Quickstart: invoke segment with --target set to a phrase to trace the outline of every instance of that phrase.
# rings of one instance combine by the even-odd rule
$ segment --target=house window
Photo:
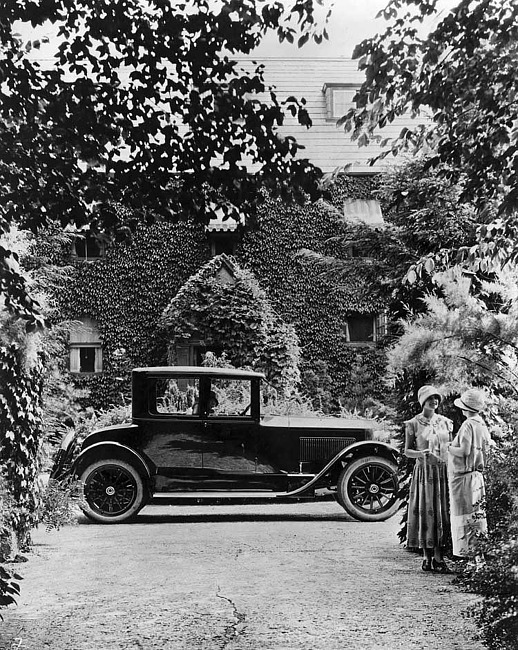
[[[345,323],[345,332],[347,344],[356,345],[374,344],[386,335],[387,325],[386,313],[380,314],[353,314],[348,317]]]
[[[349,109],[355,107],[354,98],[359,87],[354,84],[330,83],[326,83],[323,87],[323,91],[326,103],[326,118],[329,120],[335,120],[346,114]]]
[[[211,253],[213,257],[222,254],[231,255],[235,254],[237,236],[235,232],[220,233],[216,232],[212,232],[209,234],[209,238],[211,249]]]
[[[102,348],[100,336],[96,323],[93,319],[86,317],[73,324],[70,333],[69,347],[70,353],[70,373],[93,374],[102,372]]]
[[[89,234],[76,237],[73,243],[72,256],[78,259],[86,261],[93,261],[104,257],[105,249],[104,244],[96,238],[90,234]]]

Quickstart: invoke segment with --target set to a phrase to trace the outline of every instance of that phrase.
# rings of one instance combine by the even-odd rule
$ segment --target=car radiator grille
[[[327,460],[331,458],[343,449],[356,442],[356,438],[328,437],[330,438],[300,438],[300,462],[317,461]]]

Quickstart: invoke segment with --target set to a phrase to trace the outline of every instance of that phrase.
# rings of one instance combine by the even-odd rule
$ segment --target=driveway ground
[[[404,550],[397,541],[398,516],[379,524],[352,522],[335,502],[297,504],[213,506],[147,506],[132,525],[100,526],[81,518],[79,524],[56,531],[37,530],[34,535],[35,546],[28,563],[15,565],[24,578],[18,607],[4,610],[0,649],[53,650],[355,650],[418,650],[482,649],[470,620],[462,616],[474,597],[458,590],[451,577],[421,572],[419,557]]]

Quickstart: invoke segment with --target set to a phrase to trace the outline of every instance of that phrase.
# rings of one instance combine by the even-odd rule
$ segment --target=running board
[[[153,494],[153,499],[188,499],[192,500],[211,499],[239,499],[250,498],[273,499],[287,496],[287,492],[257,491],[234,491],[230,492],[220,491],[197,491],[195,492],[179,492],[157,493]]]
[[[219,502],[226,501],[224,502],[238,501],[242,502],[261,501],[311,501],[324,499],[329,500],[335,500],[335,493],[325,489],[318,490],[319,494],[303,495],[295,495],[285,492],[257,491],[239,491],[225,492],[221,491],[213,492],[208,491],[155,493],[152,497],[150,503],[156,505],[167,502],[174,503]]]

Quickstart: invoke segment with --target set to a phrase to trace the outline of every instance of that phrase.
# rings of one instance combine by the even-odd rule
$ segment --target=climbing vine
[[[380,286],[376,264],[369,260],[355,258],[350,261],[351,272],[347,279],[339,288],[331,286],[324,276],[298,261],[297,252],[301,249],[310,249],[326,255],[346,257],[346,251],[342,250],[339,235],[345,232],[346,226],[342,216],[344,198],[370,198],[376,181],[370,177],[341,177],[332,185],[328,194],[328,202],[320,202],[303,206],[288,206],[267,196],[256,216],[256,227],[244,235],[237,257],[240,262],[253,270],[284,320],[293,323],[300,340],[306,371],[313,375],[316,368],[329,377],[327,408],[336,407],[339,401],[359,405],[363,394],[382,399],[387,390],[381,380],[385,365],[383,351],[373,346],[354,347],[347,344],[344,322],[350,314],[374,314],[384,310],[387,299]],[[308,384],[315,388],[308,374]]]
[[[303,247],[328,255],[348,257],[338,235],[344,232],[343,205],[346,198],[371,199],[378,180],[368,176],[339,176],[328,186],[326,201],[291,206],[264,194],[264,199],[237,246],[235,258],[240,267],[253,273],[284,327],[293,325],[301,348],[301,372],[308,388],[318,385],[321,403],[327,410],[336,409],[347,400],[355,404],[362,400],[358,391],[382,399],[385,389],[381,381],[384,367],[384,352],[375,346],[354,347],[347,344],[344,322],[350,314],[376,314],[384,309],[387,300],[380,288],[376,264],[369,260],[355,258],[350,260],[351,272],[339,288],[332,287],[324,276],[302,264],[296,255]],[[159,317],[187,281],[211,258],[204,226],[186,222],[175,224],[158,223],[138,228],[130,241],[110,244],[104,258],[93,262],[76,261],[72,281],[59,291],[60,317],[71,320],[89,316],[98,323],[103,347],[103,373],[98,375],[76,375],[77,386],[89,389],[89,403],[98,408],[104,408],[128,398],[130,369],[136,366],[162,364],[167,362],[166,344],[157,327]],[[210,325],[228,331],[230,326],[220,317]],[[188,288],[183,289],[184,303],[183,318],[188,319]],[[235,359],[249,359],[236,351]],[[204,299],[208,305],[211,299],[206,293],[207,285]],[[174,335],[181,336],[181,323]]]
[[[16,342],[0,347],[0,467],[12,506],[9,510],[7,524],[15,533],[21,549],[30,544],[30,531],[37,522],[37,509],[39,496],[37,488],[38,452],[41,439],[41,407],[42,367],[39,359],[35,360],[30,366],[26,363],[25,350]]]
[[[129,380],[131,367],[151,365],[165,362],[165,349],[157,331],[157,322],[163,310],[184,283],[210,256],[203,227],[192,223],[167,224],[161,223],[149,227],[140,226],[130,240],[109,245],[105,258],[92,262],[76,261],[71,280],[59,295],[62,317],[73,321],[89,315],[99,326],[103,348],[103,372],[97,375],[79,375],[75,378],[78,386],[89,389],[89,402],[98,408],[120,402],[129,396],[130,387]]]
[[[296,389],[300,378],[298,366],[300,357],[299,343],[293,327],[283,322],[273,309],[266,295],[251,272],[242,269],[225,256],[217,256],[206,264],[185,284],[166,309],[161,320],[164,332],[169,341],[170,356],[174,362],[175,347],[179,342],[188,341],[194,333],[202,336],[206,347],[223,345],[227,358],[235,367],[248,367],[264,371],[268,379],[287,395]],[[224,269],[226,277],[219,274]]]

